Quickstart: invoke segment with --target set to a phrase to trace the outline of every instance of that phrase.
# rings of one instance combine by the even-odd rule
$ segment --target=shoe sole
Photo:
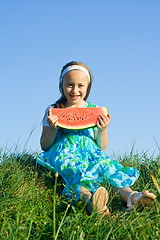
[[[102,214],[103,217],[110,214],[109,211],[108,207],[106,205],[108,202],[108,194],[107,190],[103,187],[99,187],[94,194],[92,198],[92,209],[96,210],[98,213]]]

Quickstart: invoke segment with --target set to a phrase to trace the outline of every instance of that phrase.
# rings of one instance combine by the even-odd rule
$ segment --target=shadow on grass
[[[36,160],[37,154],[31,154],[24,152],[25,153],[15,154],[10,154],[8,157],[7,155],[3,156],[3,160],[1,164],[2,168],[4,163],[5,164],[11,166],[12,164],[10,163],[16,163],[19,165],[20,169],[23,169],[29,173],[33,173],[36,177],[36,181],[43,182],[44,185],[49,189],[53,189],[55,181],[55,173],[52,171],[43,167],[44,166],[39,165]],[[58,176],[57,183],[57,193],[60,195],[64,187],[64,183],[62,177],[60,176]]]

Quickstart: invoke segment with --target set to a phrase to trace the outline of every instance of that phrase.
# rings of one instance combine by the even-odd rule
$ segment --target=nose
[[[73,92],[74,94],[78,92],[78,87],[77,86],[73,86],[72,90],[72,94]]]

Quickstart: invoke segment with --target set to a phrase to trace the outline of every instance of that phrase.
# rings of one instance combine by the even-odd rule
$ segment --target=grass
[[[110,186],[105,186],[109,192],[110,198],[108,205],[111,212],[110,216],[104,219],[98,217],[95,213],[88,215],[82,202],[70,204],[65,197],[60,194],[63,188],[63,180],[52,172],[37,165],[35,159],[35,154],[24,153],[18,154],[7,154],[2,151],[0,158],[1,165],[0,166],[0,239],[27,240],[33,239],[38,240],[48,240],[52,239],[67,240],[101,240],[114,239],[118,240],[123,239],[137,239],[141,240],[145,239],[154,240],[159,239],[160,233],[160,196],[157,188],[150,174],[150,170],[159,185],[158,167],[159,161],[159,155],[154,159],[144,154],[135,154],[131,153],[115,157],[125,166],[132,166],[138,168],[141,174],[139,179],[132,188],[135,190],[141,191],[147,189],[157,194],[157,199],[155,204],[152,208],[146,209],[142,212],[138,212],[134,211],[129,213],[124,212],[126,205],[121,199],[118,193],[114,192]]]

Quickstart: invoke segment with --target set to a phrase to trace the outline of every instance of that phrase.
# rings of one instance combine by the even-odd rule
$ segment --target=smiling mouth
[[[69,96],[73,99],[76,99],[80,96],[78,95],[73,95],[75,96],[71,95]]]

